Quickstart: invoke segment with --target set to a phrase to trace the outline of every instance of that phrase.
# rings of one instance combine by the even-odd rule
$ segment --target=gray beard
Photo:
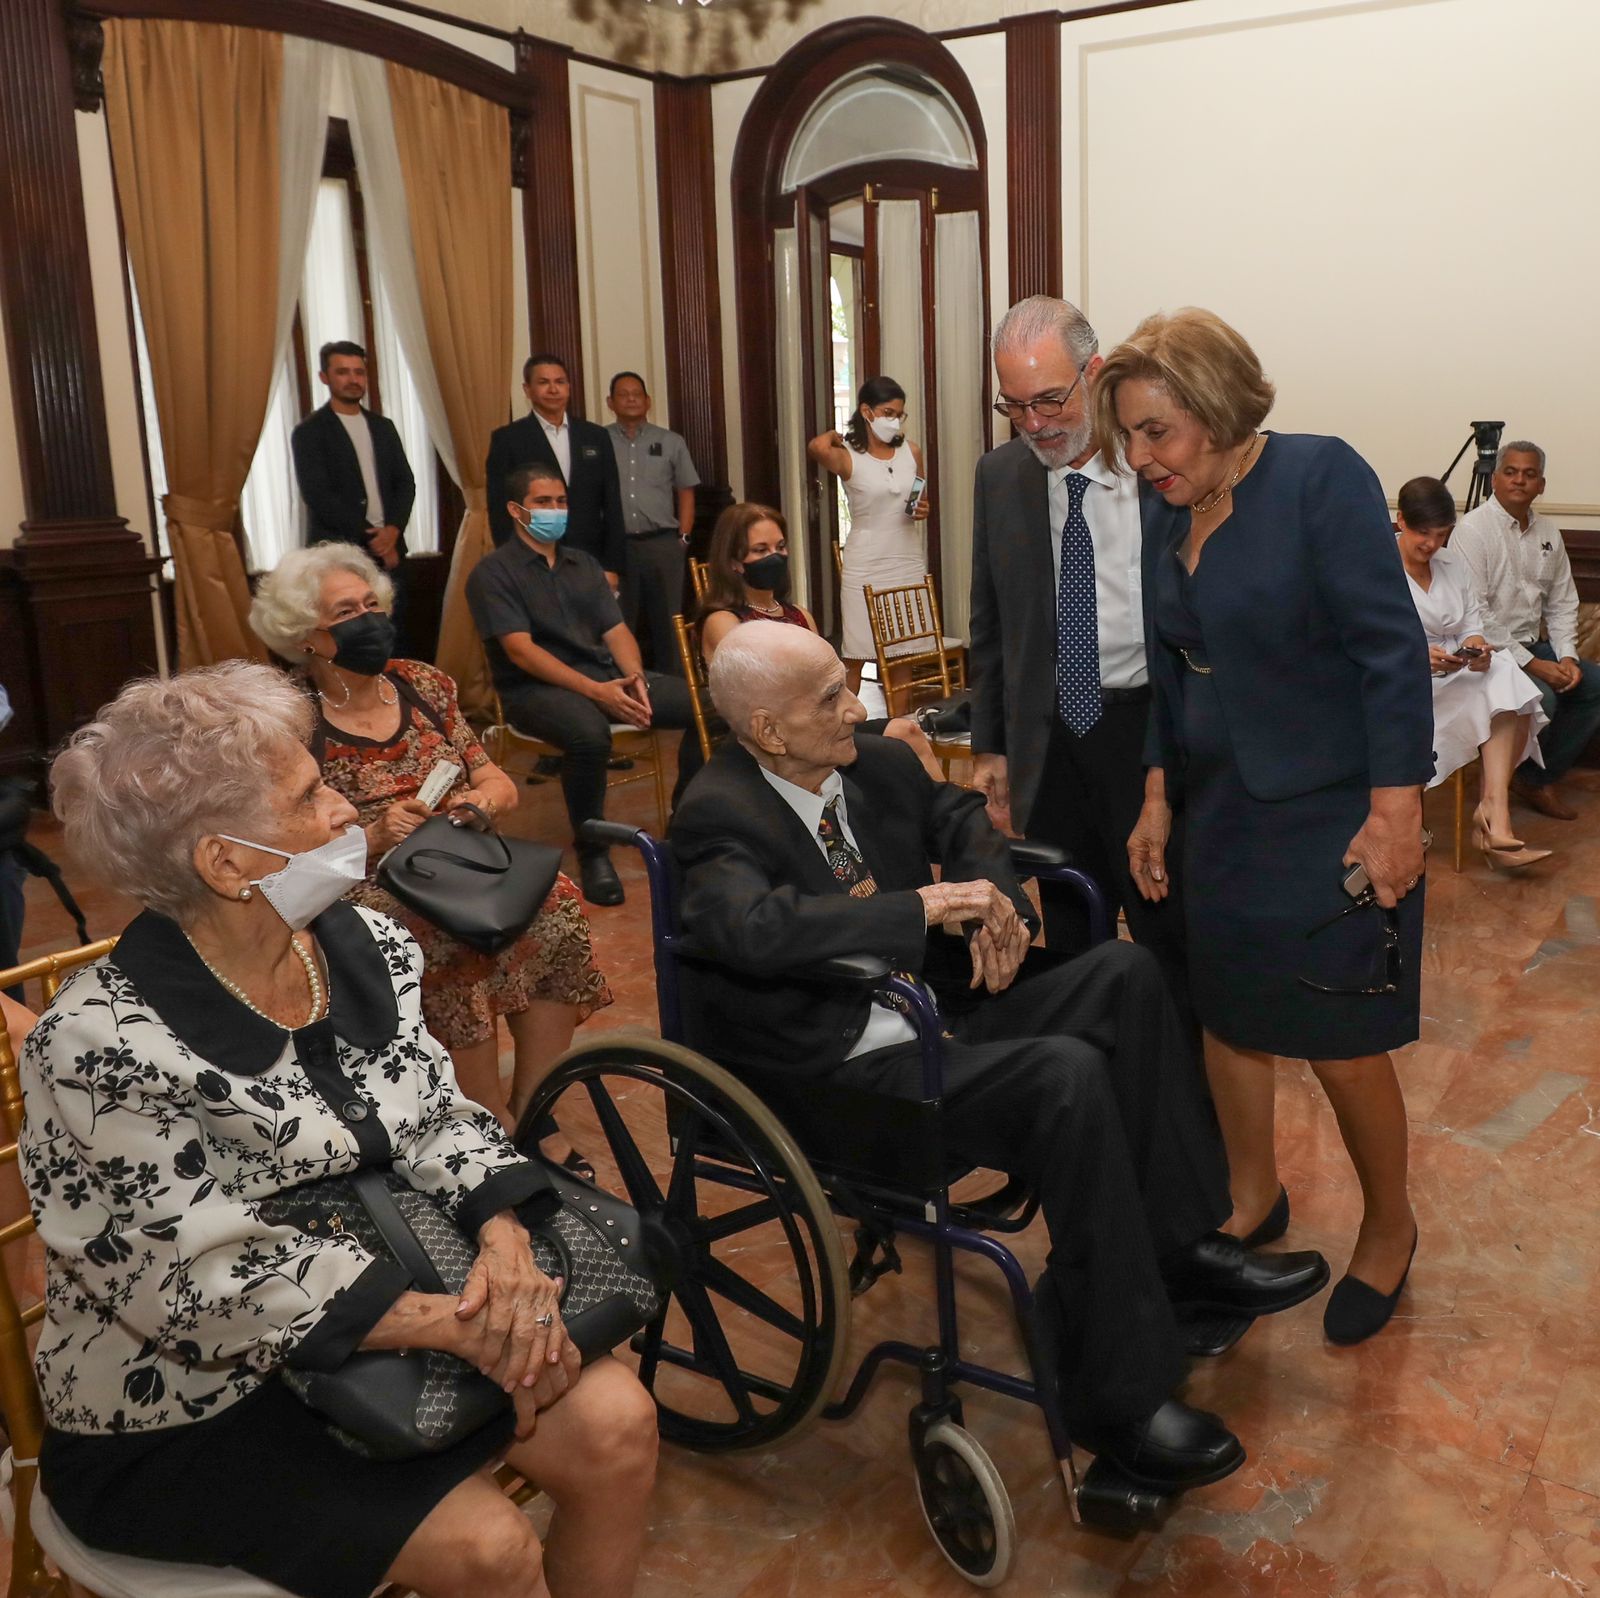
[[[1085,419],[1078,427],[1043,445],[1034,435],[1022,434],[1028,448],[1047,470],[1062,470],[1089,450],[1093,440],[1093,425]]]

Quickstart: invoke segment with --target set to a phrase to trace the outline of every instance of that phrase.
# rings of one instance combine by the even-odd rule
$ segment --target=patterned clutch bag
[[[470,1365],[452,1354],[418,1350],[357,1352],[332,1373],[284,1369],[281,1379],[304,1403],[324,1417],[342,1444],[367,1457],[396,1460],[447,1449],[496,1418],[510,1406],[508,1394]],[[661,1309],[661,1297],[649,1274],[636,1211],[610,1196],[574,1181],[548,1161],[544,1163],[562,1207],[540,1220],[524,1214],[536,1263],[547,1275],[564,1279],[560,1300],[563,1325],[585,1361],[614,1348],[648,1323]],[[478,1250],[433,1196],[416,1191],[392,1170],[372,1168],[287,1189],[258,1205],[263,1219],[316,1236],[349,1233],[372,1255],[396,1260],[411,1275],[413,1287],[423,1292],[460,1293]]]

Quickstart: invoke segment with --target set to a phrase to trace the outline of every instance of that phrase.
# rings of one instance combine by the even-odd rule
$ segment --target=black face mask
[[[771,553],[745,565],[743,569],[746,582],[757,590],[776,591],[787,577],[789,557],[782,553]]]
[[[390,617],[374,610],[351,617],[328,628],[337,650],[331,660],[334,665],[360,675],[378,676],[392,657],[396,641],[395,627]]]

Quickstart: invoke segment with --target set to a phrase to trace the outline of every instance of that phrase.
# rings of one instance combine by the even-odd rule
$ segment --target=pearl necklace
[[[776,602],[770,606],[763,606],[750,601],[749,608],[756,611],[760,614],[768,616],[781,616],[783,612],[782,602]]]
[[[1247,463],[1260,441],[1260,434],[1255,434],[1241,455],[1230,480],[1209,494],[1190,504],[1191,516],[1205,514],[1219,505],[1238,483]]]
[[[324,987],[314,958],[296,935],[291,937],[291,945],[303,965],[307,977],[311,998],[310,1009],[304,1025],[310,1025],[322,1016],[325,1005]],[[260,1009],[239,986],[234,983],[209,961],[190,938],[191,946],[206,968],[227,991],[242,1003],[253,1013],[284,1031],[293,1031],[298,1029],[287,1025]]]

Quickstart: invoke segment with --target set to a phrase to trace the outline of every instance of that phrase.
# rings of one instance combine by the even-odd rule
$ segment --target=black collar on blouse
[[[161,913],[145,910],[127,927],[110,957],[166,1025],[197,1056],[235,1075],[259,1075],[277,1061],[290,1034],[250,1009],[217,982],[176,922]],[[373,934],[353,905],[340,901],[314,920],[310,927],[325,957],[331,990],[328,1020],[339,1037],[362,1050],[373,1050],[394,1039],[399,1029],[399,1011],[387,962]]]

